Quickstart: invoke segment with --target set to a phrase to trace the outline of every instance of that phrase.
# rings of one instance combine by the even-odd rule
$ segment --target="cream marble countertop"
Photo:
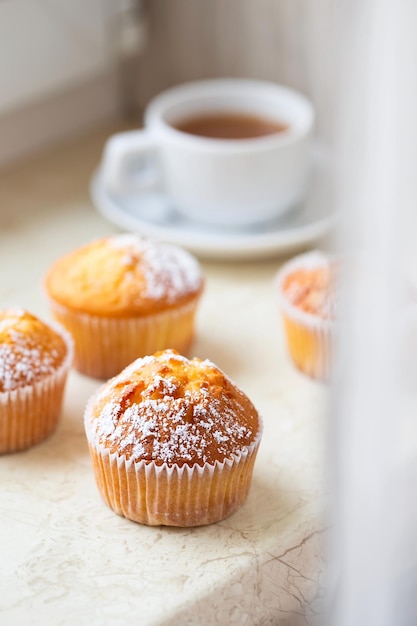
[[[84,404],[100,383],[72,371],[67,385],[61,422],[53,437],[29,451],[0,457],[0,625],[160,625],[211,625],[306,624],[319,605],[323,529],[322,510],[323,491],[325,387],[300,375],[287,359],[272,281],[282,259],[254,262],[202,262],[207,282],[197,321],[197,335],[192,354],[213,360],[248,394],[264,418],[264,432],[248,501],[237,513],[222,522],[206,527],[183,529],[141,526],[117,516],[102,503],[95,485],[83,429]],[[91,239],[117,231],[94,210],[88,196],[89,179],[98,162],[105,136],[113,129],[103,129],[0,172],[0,306],[18,304],[50,321],[42,286],[43,274],[58,255]]]

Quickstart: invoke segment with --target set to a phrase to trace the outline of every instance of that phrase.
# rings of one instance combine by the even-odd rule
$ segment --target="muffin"
[[[276,282],[280,309],[282,314],[288,351],[297,368],[310,377],[324,381],[328,381],[330,377],[332,368],[332,354],[334,339],[335,313],[335,262],[327,255],[318,251],[314,251],[297,256],[285,264],[278,273]]]
[[[213,523],[233,514],[246,500],[250,486],[254,464],[260,441],[262,429],[260,417],[250,401],[221,370],[208,360],[189,359],[170,349],[137,360],[108,382],[90,399],[85,412],[85,428],[97,485],[105,502],[117,513],[131,520],[147,525],[195,526]]]
[[[106,379],[115,375],[135,359],[162,349],[172,348],[186,354],[193,339],[197,305],[203,290],[203,280],[200,266],[194,257],[179,247],[148,240],[133,234],[122,234],[99,239],[60,258],[51,267],[46,277],[46,289],[54,316],[73,336],[75,343],[75,354],[74,365],[80,372],[98,378]]]
[[[72,340],[65,331],[46,324],[30,313],[20,308],[8,308],[0,312],[0,453],[12,452],[28,448],[47,438],[56,428],[59,418],[65,384],[72,357]]]

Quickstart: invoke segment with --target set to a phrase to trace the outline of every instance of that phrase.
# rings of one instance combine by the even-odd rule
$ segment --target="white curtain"
[[[335,200],[341,213],[337,245],[341,258],[342,295],[338,368],[335,374],[329,418],[329,471],[331,478],[331,534],[327,623],[331,626],[416,626],[417,622],[417,2],[413,0],[338,0],[333,22],[335,116],[333,123],[337,169]]]

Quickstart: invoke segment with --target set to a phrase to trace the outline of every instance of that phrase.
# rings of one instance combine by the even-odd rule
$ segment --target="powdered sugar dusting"
[[[199,263],[193,256],[181,248],[144,239],[134,234],[125,234],[109,237],[108,242],[111,247],[123,250],[124,254],[120,261],[127,267],[133,263],[140,263],[146,284],[144,296],[153,300],[165,299],[169,302],[173,302],[180,296],[198,291],[202,283],[202,276]]]
[[[241,392],[209,361],[190,360],[169,350],[156,356],[139,359],[101,389],[95,403],[102,408],[90,425],[100,444],[135,461],[146,460],[162,463],[193,464],[211,463],[220,458],[227,458],[251,443],[259,430],[258,414],[245,395]],[[133,371],[139,372],[142,367],[146,369],[146,386],[141,390],[140,397],[136,396],[137,386],[132,386],[131,375]],[[186,377],[191,368],[198,371],[197,382]],[[217,377],[214,383],[209,382],[214,372]],[[177,376],[179,367],[182,375]]]
[[[291,304],[303,311],[317,316],[323,319],[335,319],[337,302],[337,291],[335,277],[335,266],[328,264],[320,267],[312,268],[299,268],[288,274],[283,281],[282,287],[286,297]]]
[[[10,391],[18,387],[32,384],[36,381],[53,373],[58,365],[63,359],[63,355],[66,351],[64,340],[51,329],[22,309],[15,308],[0,312],[0,391]]]
[[[143,240],[137,235],[128,233],[123,234],[115,235],[109,237],[108,240],[109,243],[112,247],[117,248],[124,250],[131,248],[133,248],[141,250],[140,244]]]

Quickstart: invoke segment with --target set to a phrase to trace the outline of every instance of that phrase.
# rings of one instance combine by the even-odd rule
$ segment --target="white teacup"
[[[203,223],[230,226],[248,225],[274,218],[297,204],[304,196],[308,177],[311,154],[311,142],[314,113],[312,105],[304,96],[288,88],[263,81],[240,79],[220,79],[194,82],[172,88],[155,97],[146,108],[144,119],[144,129],[120,133],[111,137],[105,147],[101,168],[101,179],[107,190],[118,194],[141,193],[158,187],[168,194],[177,210],[188,217]],[[215,115],[248,115],[286,125],[286,130],[252,138],[223,139],[194,135],[174,127],[185,121],[210,114]]]

